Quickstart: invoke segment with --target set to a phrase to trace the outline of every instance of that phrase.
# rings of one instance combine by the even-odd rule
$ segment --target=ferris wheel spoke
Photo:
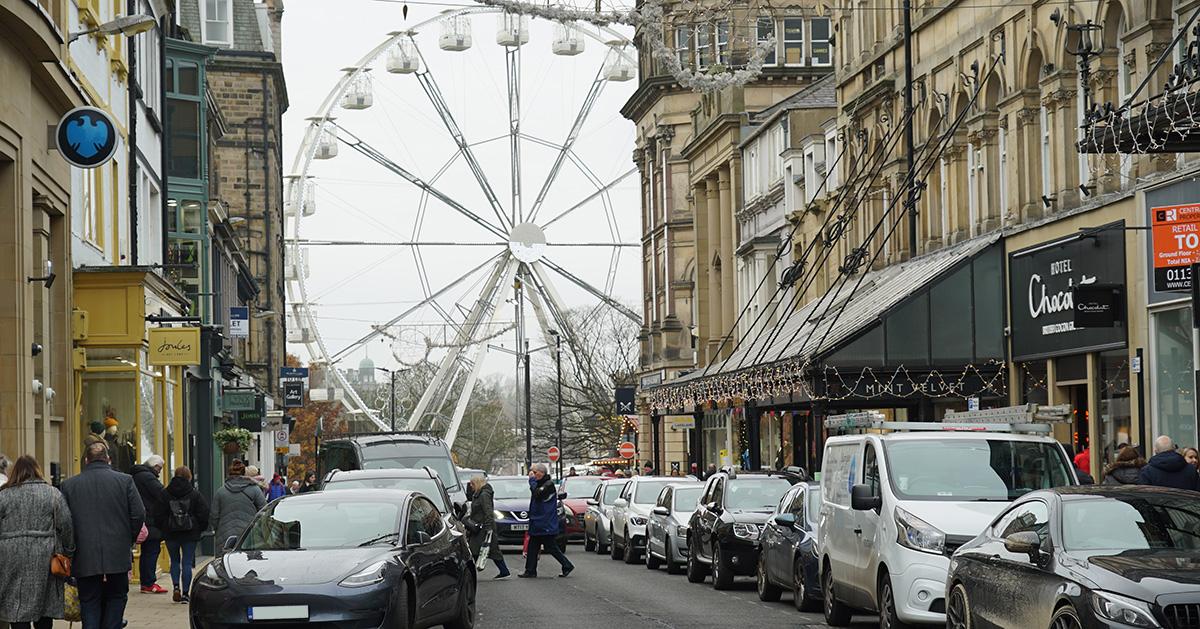
[[[533,222],[540,210],[550,189],[557,177],[566,159],[568,154],[578,137],[599,96],[607,82],[605,72],[609,57],[617,53],[610,49],[581,105],[573,124],[564,141],[531,209],[528,221]]]
[[[329,364],[334,365],[342,360],[366,343],[377,338],[382,335],[382,331],[395,325],[404,319],[445,294],[490,264],[501,266],[497,261],[507,259],[507,252],[503,250],[466,272],[425,299],[419,302],[392,319],[380,325],[374,327],[372,331],[329,357]]]
[[[523,212],[521,192],[520,124],[521,50],[520,46],[505,46],[506,56],[506,68],[509,116],[510,164],[512,197],[511,212],[511,224],[515,225],[520,222],[524,222],[522,216]]]
[[[495,225],[482,218],[443,192],[396,163],[381,152],[355,135],[336,123],[329,122],[337,126],[340,131],[338,139],[355,150],[433,196],[460,213],[494,234],[503,238],[507,237],[506,233]]]
[[[614,187],[625,179],[638,172],[636,167],[625,172],[610,182],[604,185],[578,203],[565,210],[540,226],[544,230],[554,223],[585,206],[599,197],[603,197]]]
[[[544,258],[540,263],[544,265],[569,281],[575,284],[612,308],[638,324],[642,324],[642,318],[626,306],[599,289],[550,260]]]
[[[470,144],[466,140],[456,120],[450,110],[419,46],[414,41],[414,48],[421,59],[422,70],[416,73],[416,78],[449,132],[492,208],[503,230],[510,230],[511,226],[483,169],[475,157]]]
[[[532,265],[533,271],[533,280],[545,302],[545,306],[555,321],[559,329],[563,334],[569,350],[575,358],[576,370],[581,370],[585,379],[592,382],[596,379],[590,355],[584,349],[578,340],[574,325],[568,316],[566,308],[554,285],[548,276],[542,262],[536,262]],[[584,317],[580,323],[580,327],[586,326],[590,315]],[[543,322],[543,331],[549,335],[549,331]],[[602,303],[597,307],[604,307]]]

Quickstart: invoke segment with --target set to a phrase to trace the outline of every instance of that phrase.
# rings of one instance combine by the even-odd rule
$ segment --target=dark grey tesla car
[[[1069,629],[1135,627],[1177,629],[1200,627],[1200,492],[1127,485],[1123,486],[1074,486],[1028,493],[997,517],[984,532],[957,550],[952,557],[947,582],[947,626],[956,629],[996,627]]]
[[[356,628],[414,628],[441,624],[456,629],[468,629],[475,624],[476,572],[464,537],[447,523],[432,501],[418,492],[382,489],[356,489],[333,492],[314,492],[280,499],[263,508],[240,538],[227,540],[225,553],[205,566],[192,584],[190,618],[193,629],[221,628],[254,625]]]

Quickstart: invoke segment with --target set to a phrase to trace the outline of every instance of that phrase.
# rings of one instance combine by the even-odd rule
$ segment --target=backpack
[[[190,496],[182,499],[173,499],[169,501],[169,507],[170,513],[165,527],[168,532],[188,532],[194,529],[195,524],[194,519],[190,511],[191,502]]]

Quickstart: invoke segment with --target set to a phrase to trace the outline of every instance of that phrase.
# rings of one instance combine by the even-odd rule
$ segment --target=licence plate
[[[526,531],[530,528],[528,524],[514,524],[510,526],[510,530],[515,531]]]
[[[307,605],[292,605],[290,606],[269,606],[249,607],[247,613],[249,621],[291,620],[307,620],[309,617],[309,609]]]

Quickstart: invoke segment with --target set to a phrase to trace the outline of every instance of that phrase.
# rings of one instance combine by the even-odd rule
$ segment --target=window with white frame
[[[1008,173],[1007,166],[1008,162],[1007,147],[1007,134],[1005,128],[1000,128],[997,136],[998,146],[998,168],[997,177],[998,193],[1000,209],[1002,214],[1008,210]]]
[[[776,36],[776,26],[774,18],[768,17],[760,17],[757,21],[757,42],[761,46]],[[769,47],[768,51],[764,57],[764,65],[775,65],[777,61],[776,50],[779,44],[777,40],[773,46]]]
[[[968,215],[969,233],[974,236],[977,232],[976,227],[979,217],[981,183],[983,175],[983,162],[981,150],[974,143],[969,143],[967,147],[968,169]]]
[[[676,26],[674,35],[676,56],[682,68],[686,68],[691,65],[690,46],[690,37],[693,29],[689,26]]]
[[[938,205],[940,224],[941,237],[944,239],[949,232],[949,213],[948,196],[949,166],[948,161],[944,158],[939,158],[939,186]]]
[[[729,24],[726,20],[716,23],[716,48],[717,54],[716,56],[717,62],[725,66],[729,66],[730,62],[729,29]]]
[[[1042,196],[1049,197],[1052,191],[1051,136],[1051,131],[1049,121],[1048,112],[1045,106],[1041,106],[1039,112],[1039,124],[1041,139],[1041,190]]]
[[[832,53],[830,41],[830,34],[831,27],[829,18],[814,18],[811,22],[811,56],[812,64],[818,66],[827,66],[832,64]]]
[[[231,46],[233,42],[232,17],[232,0],[202,0],[201,5],[202,39],[204,44],[218,46]]]
[[[805,203],[811,203],[816,196],[820,184],[820,180],[817,176],[816,172],[817,154],[815,145],[810,145],[804,151]]]
[[[783,23],[783,57],[785,65],[805,65],[804,36],[804,18],[795,18],[784,18]]]
[[[837,143],[837,134],[836,129],[830,129],[825,132],[825,167],[827,179],[826,188],[826,192],[834,190],[840,185],[839,174],[839,157]]]
[[[695,33],[696,67],[700,69],[706,68],[713,63],[712,48],[712,30],[711,25],[697,25]]]

